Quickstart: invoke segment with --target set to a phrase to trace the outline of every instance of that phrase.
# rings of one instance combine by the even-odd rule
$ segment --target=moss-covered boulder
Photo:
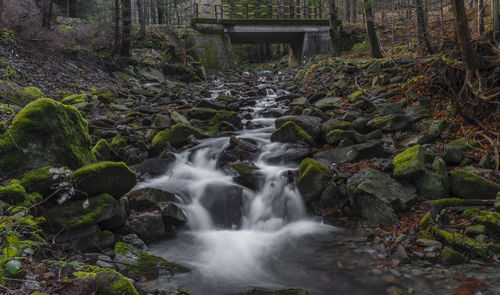
[[[74,186],[77,190],[83,192],[89,196],[93,196],[105,193],[109,194],[118,199],[119,198],[131,190],[137,183],[136,173],[129,169],[125,163],[121,162],[112,162],[106,161],[86,166],[75,171],[70,175],[70,179]]]
[[[159,132],[155,136],[152,141],[152,147],[153,151],[159,154],[167,147],[167,144],[169,144],[173,147],[180,148],[190,143],[188,137],[192,135],[196,138],[202,138],[202,133],[198,129],[182,124],[177,124],[169,128]]]
[[[47,193],[52,191],[52,186],[58,181],[54,178],[53,167],[49,166],[44,167],[29,171],[24,174],[21,180],[22,186],[29,192],[37,192],[43,194]]]
[[[339,144],[342,140],[351,139],[349,140],[354,140],[355,132],[351,130],[336,129],[331,131],[327,134],[325,140],[326,138],[327,143],[333,146],[335,146]]]
[[[500,213],[486,211],[475,208],[476,209],[469,209],[464,211],[462,215],[466,218],[472,218],[477,222],[485,226],[491,232],[496,235],[500,235]]]
[[[466,261],[465,257],[459,252],[455,250],[446,248],[441,251],[440,259],[440,263],[445,266],[449,266],[461,264],[464,264]]]
[[[210,108],[193,108],[186,111],[187,116],[191,119],[204,120],[210,120],[216,115],[217,111],[217,110]]]
[[[154,279],[161,275],[168,275],[172,274],[189,272],[191,270],[184,266],[167,261],[160,257],[149,254],[129,244],[122,242],[117,242],[114,249],[115,253],[114,261],[120,263],[116,266],[122,271],[129,275],[138,277],[143,276],[149,279]]]
[[[20,106],[24,106],[29,103],[39,98],[45,97],[40,89],[36,87],[22,87],[12,82],[0,80],[0,97],[2,97],[14,104],[16,104]]]
[[[283,125],[290,121],[297,125],[305,131],[316,140],[320,136],[321,132],[320,124],[322,120],[318,117],[312,116],[284,116],[276,119],[275,123],[275,127],[278,129]]]
[[[143,188],[141,189],[135,190],[128,193],[127,196],[129,204],[129,207],[135,211],[144,212],[153,210],[158,209],[157,204],[161,202],[175,202],[179,199],[173,194],[167,191],[162,190],[154,188]]]
[[[0,138],[0,169],[5,173],[18,173],[50,165],[57,167],[67,167],[75,169],[88,164],[94,163],[96,160],[91,150],[91,139],[88,133],[87,123],[76,109],[70,106],[66,106],[48,98],[41,98],[27,105],[14,119],[8,131]]]
[[[381,129],[387,132],[392,132],[400,130],[403,130],[407,128],[411,125],[411,120],[409,117],[399,114],[390,114],[376,117],[372,119],[367,122],[367,127],[374,129]]]
[[[21,203],[25,201],[26,192],[25,188],[21,185],[20,181],[16,180],[12,180],[8,184],[4,186],[0,186],[0,200],[9,204],[16,204]]]
[[[334,119],[330,119],[322,124],[321,129],[323,134],[325,135],[329,133],[330,131],[338,129],[345,130],[352,130],[353,128],[353,123],[347,121],[343,121]]]
[[[96,144],[92,150],[93,153],[95,157],[98,161],[109,161],[113,160],[113,152],[110,145],[108,143],[105,139],[100,139]]]
[[[210,125],[216,126],[220,128],[221,127],[223,127],[224,123],[228,123],[237,129],[242,129],[243,127],[243,123],[242,125],[241,119],[234,111],[220,110],[214,116],[210,121]]]
[[[233,178],[235,182],[239,184],[254,190],[257,190],[260,186],[265,180],[265,175],[261,172],[260,168],[252,163],[247,162],[237,161],[229,164],[225,166],[225,170],[230,174],[234,176]]]
[[[87,100],[87,95],[85,94],[72,94],[74,95],[70,95],[63,98],[61,102],[66,105],[71,105],[79,103],[86,102]]]
[[[276,142],[288,142],[293,143],[302,142],[312,146],[316,145],[313,138],[305,131],[300,127],[292,121],[288,121],[275,131],[271,134],[271,141]]]
[[[302,161],[299,167],[299,173],[297,181],[297,186],[305,202],[310,202],[314,200],[319,198],[327,183],[330,179],[332,177],[332,173],[330,169],[311,158],[307,158]]]
[[[112,227],[117,228],[125,223],[125,216],[123,206],[114,198],[108,194],[102,194],[97,196],[89,198],[88,200],[71,200],[59,205],[47,209],[44,214],[47,220],[47,224],[46,227],[52,231],[56,232],[61,229],[68,231],[92,227],[94,225],[101,223],[109,224],[108,220],[114,223]]]
[[[423,148],[419,145],[415,145],[396,156],[393,160],[394,169],[393,176],[398,179],[413,180],[425,174],[425,170],[424,162],[425,158],[425,152]]]
[[[466,251],[479,257],[485,258],[489,257],[489,249],[490,245],[486,243],[474,241],[474,240],[463,235],[456,233],[451,233],[447,231],[439,229],[435,226],[430,229],[434,236],[435,236],[446,244],[454,248]]]
[[[137,295],[139,294],[129,279],[119,273],[115,271],[100,271],[95,276],[96,282],[96,286],[99,294],[106,295]]]
[[[99,101],[105,104],[107,104],[115,102],[117,98],[117,94],[113,89],[107,88],[96,88],[94,86],[91,90],[92,95],[96,96]]]
[[[463,169],[456,169],[450,173],[450,182],[451,194],[458,197],[466,199],[496,199],[497,194],[500,190],[500,184],[492,182],[473,173]]]

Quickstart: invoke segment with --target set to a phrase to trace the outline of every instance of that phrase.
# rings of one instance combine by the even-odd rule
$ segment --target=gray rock
[[[319,137],[321,132],[320,126],[321,120],[320,118],[312,116],[287,116],[276,119],[275,124],[276,128],[280,128],[284,124],[289,121],[293,122],[300,127],[309,134],[315,139]]]
[[[130,228],[132,231],[134,233],[144,241],[148,243],[159,240],[164,237],[165,233],[165,226],[163,221],[162,214],[158,211],[144,212],[137,214],[132,215],[130,218]]]
[[[442,247],[442,243],[438,241],[434,240],[426,239],[417,239],[416,242],[418,246],[425,247],[434,247],[437,249],[441,249]]]
[[[123,242],[130,244],[135,247],[142,250],[147,250],[148,248],[144,242],[144,241],[139,238],[136,234],[129,234],[127,235],[121,236],[120,239]]]
[[[380,115],[399,114],[403,113],[402,112],[402,103],[383,103],[385,104],[380,104],[376,105],[376,112]]]

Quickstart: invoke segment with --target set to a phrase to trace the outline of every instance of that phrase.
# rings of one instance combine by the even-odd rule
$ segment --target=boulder
[[[54,179],[54,175],[55,169],[50,166],[44,167],[29,171],[24,174],[21,180],[21,185],[29,192],[37,192],[41,194],[47,194],[53,190],[53,186],[57,183],[58,179]]]
[[[242,221],[242,210],[244,202],[244,192],[241,186],[231,185],[224,183],[213,182],[207,186],[202,197],[201,197],[200,202],[207,210],[210,214],[215,225],[222,228],[229,229],[240,226]]]
[[[70,95],[63,98],[61,102],[62,103],[66,105],[71,105],[80,103],[88,101],[87,100],[87,95],[85,94],[72,94],[74,95]]]
[[[158,176],[162,175],[168,171],[172,167],[176,160],[175,154],[171,153],[165,153],[162,158],[156,158],[148,159],[136,165],[130,166],[131,169],[136,172],[138,176],[142,176],[146,175],[153,176]]]
[[[319,160],[321,159],[326,160],[332,163],[339,163],[351,161],[357,161],[365,159],[369,159],[379,157],[387,157],[389,153],[385,151],[381,143],[377,141],[371,141],[365,143],[354,145],[347,147],[340,148],[333,150],[329,150],[315,153],[313,157],[314,159]]]
[[[467,262],[464,256],[459,252],[453,249],[447,248],[446,248],[441,251],[440,259],[440,263],[445,266],[451,266],[459,264],[463,264]]]
[[[258,155],[259,150],[257,142],[251,139],[245,138],[238,138],[232,135],[229,140],[229,144],[221,153],[217,155],[217,160],[216,164],[217,168],[221,168],[225,166],[230,162],[243,161],[249,161],[253,160]]]
[[[136,185],[137,181],[135,172],[128,168],[126,164],[122,162],[102,162],[86,166],[75,171],[70,175],[70,179],[75,188],[79,191],[83,192],[89,196],[94,196],[100,194],[107,193],[118,199],[132,189]]]
[[[238,129],[242,129],[243,125],[241,121],[241,118],[233,111],[219,110],[210,121],[210,125],[212,125],[220,127],[222,123],[226,122]]]
[[[115,271],[100,271],[95,276],[97,289],[99,294],[106,295],[116,295],[118,294],[123,295],[137,295],[139,294],[129,279],[119,273]]]
[[[297,182],[297,187],[306,203],[310,202],[319,198],[325,187],[327,182],[331,179],[332,173],[330,169],[311,158],[307,158],[302,161],[299,167],[299,172]]]
[[[228,164],[225,168],[226,172],[231,175],[234,175],[234,181],[237,183],[253,190],[257,190],[265,180],[265,175],[261,172],[259,168],[252,163],[239,161],[237,162]]]
[[[293,122],[292,121],[288,121],[275,131],[271,134],[271,141],[276,142],[276,141],[281,142],[285,142],[296,143],[300,142],[305,143],[311,146],[315,145],[313,138],[305,131],[300,127]]]
[[[147,243],[159,240],[163,238],[165,234],[165,227],[162,215],[159,209],[154,211],[134,213],[129,217],[130,223],[130,230],[134,233],[140,238]]]
[[[143,212],[149,211],[157,209],[157,204],[160,202],[179,202],[179,199],[173,194],[167,191],[155,188],[143,188],[141,189],[135,190],[128,193],[127,196],[130,209],[133,209],[134,211]]]
[[[152,150],[157,154],[161,153],[168,145],[168,144],[175,148],[180,148],[190,143],[189,137],[193,136],[196,138],[201,138],[202,134],[200,130],[187,125],[181,124],[176,124],[170,128],[161,131],[156,134],[152,141]]]
[[[25,189],[18,180],[13,180],[8,183],[8,184],[4,186],[0,186],[0,201],[2,201],[8,204],[18,204],[25,201],[26,194],[26,190]]]
[[[190,119],[205,120],[210,120],[216,115],[217,111],[217,110],[210,108],[194,108],[187,110],[187,115]]]
[[[425,159],[425,151],[420,145],[416,145],[412,147],[397,155],[393,160],[394,167],[393,176],[398,179],[413,180],[423,175],[425,171],[424,161]]]
[[[39,88],[35,87],[22,87],[13,82],[0,80],[0,96],[6,99],[12,103],[20,106],[24,106],[33,101],[40,98],[44,97],[44,95]]]
[[[343,130],[352,130],[353,128],[353,123],[346,121],[338,120],[334,119],[330,119],[322,124],[321,129],[323,134],[325,135],[329,133],[330,131],[338,129]]]
[[[463,169],[456,169],[450,173],[450,182],[451,194],[460,198],[467,199],[496,199],[497,194],[500,190],[500,184],[492,182],[473,173]]]
[[[374,129],[381,129],[387,132],[392,132],[407,129],[411,124],[411,120],[409,117],[399,114],[390,114],[388,115],[384,115],[376,117],[372,119],[367,122],[367,127]]]
[[[111,147],[108,142],[104,139],[100,139],[97,143],[92,150],[93,153],[95,157],[98,161],[110,161],[114,159],[113,151],[112,151]]]
[[[326,138],[327,143],[333,146],[335,146],[341,141],[345,139],[349,139],[354,140],[355,138],[355,132],[352,130],[348,130],[336,129],[331,131],[327,134],[325,140]]]
[[[394,223],[398,220],[395,212],[399,210],[407,210],[416,203],[418,196],[414,193],[404,187],[398,182],[387,175],[377,170],[369,168],[365,168],[360,172],[348,179],[347,187],[349,200],[353,211],[371,222],[379,224],[385,224],[389,225]]]
[[[315,139],[319,137],[321,131],[320,127],[321,119],[317,117],[311,116],[285,116],[280,118],[276,119],[275,124],[276,128],[278,129],[283,125],[289,121],[292,121]]]
[[[42,98],[29,104],[17,114],[8,130],[0,140],[0,168],[3,173],[17,173],[50,165],[57,167],[68,167],[73,170],[85,165],[93,163],[97,160],[91,150],[91,139],[88,133],[87,123],[76,109],[70,106],[66,106],[48,98]]]

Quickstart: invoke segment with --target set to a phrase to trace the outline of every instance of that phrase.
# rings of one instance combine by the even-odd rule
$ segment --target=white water
[[[151,252],[172,261],[185,264],[194,270],[188,274],[175,276],[169,281],[163,282],[166,288],[182,287],[195,294],[223,294],[243,291],[255,287],[273,288],[314,287],[314,283],[310,284],[312,273],[301,273],[297,266],[303,264],[301,253],[305,249],[291,250],[312,236],[324,236],[331,237],[338,229],[321,223],[308,217],[306,208],[296,187],[287,180],[287,171],[297,169],[297,163],[286,165],[271,165],[265,161],[269,156],[282,154],[288,146],[282,143],[272,143],[269,138],[274,129],[274,119],[260,118],[259,113],[276,105],[275,100],[276,95],[272,89],[267,90],[268,95],[259,100],[254,108],[252,123],[260,124],[262,128],[242,131],[237,134],[237,138],[250,138],[257,141],[261,152],[255,162],[265,176],[264,184],[256,192],[243,187],[243,201],[241,208],[232,208],[228,210],[241,210],[241,222],[225,228],[216,225],[213,214],[205,205],[207,199],[218,199],[230,196],[230,192],[242,188],[232,178],[216,168],[216,155],[220,153],[229,142],[229,137],[204,140],[194,148],[178,154],[175,165],[167,174],[140,184],[138,187],[153,187],[163,189],[176,194],[182,199],[181,207],[187,215],[189,230],[179,233],[175,239],[162,242],[152,246]],[[294,257],[289,263],[281,255],[290,255]]]

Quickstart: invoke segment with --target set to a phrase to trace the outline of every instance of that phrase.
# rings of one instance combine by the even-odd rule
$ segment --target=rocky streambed
[[[433,117],[435,106],[429,97],[418,94],[400,99],[401,83],[418,60],[404,59],[397,70],[385,61],[334,60],[311,65],[307,72],[252,71],[229,74],[205,84],[171,82],[159,72],[133,68],[113,75],[122,82],[115,88],[95,88],[88,92],[48,100],[40,90],[4,82],[0,93],[5,101],[1,113],[7,129],[0,143],[0,164],[5,180],[0,190],[5,217],[13,213],[13,205],[38,209],[30,214],[45,217],[40,226],[65,253],[79,253],[63,261],[46,261],[46,272],[38,273],[27,265],[24,270],[35,280],[30,290],[42,290],[57,269],[63,269],[72,286],[81,285],[105,294],[169,293],[176,294],[393,294],[450,294],[461,291],[494,295],[500,291],[499,252],[498,176],[487,159],[475,159],[472,152],[476,143],[464,137],[452,138],[459,127],[451,116],[446,119]],[[381,77],[376,87],[367,86],[376,77]],[[351,79],[362,91],[350,86]]]

